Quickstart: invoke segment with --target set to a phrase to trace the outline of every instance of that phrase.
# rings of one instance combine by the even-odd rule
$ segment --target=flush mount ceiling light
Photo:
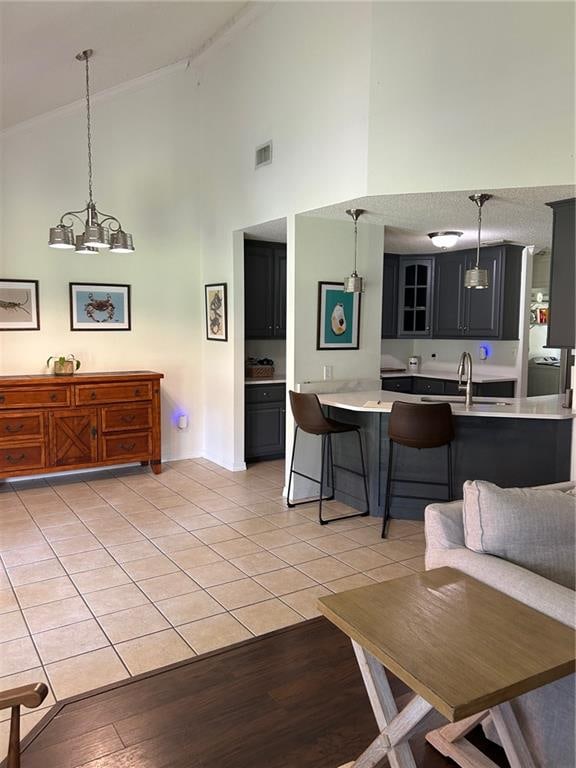
[[[428,236],[436,247],[443,249],[447,249],[452,248],[463,234],[463,232],[457,231],[443,231],[428,233]]]
[[[465,288],[483,289],[488,288],[489,283],[488,278],[488,270],[480,268],[481,227],[482,221],[482,207],[487,200],[491,199],[492,195],[481,193],[469,195],[469,199],[478,205],[478,231],[477,246],[476,263],[474,267],[465,271],[464,284]]]
[[[132,253],[134,249],[132,235],[123,231],[120,221],[114,216],[103,213],[97,209],[93,200],[92,169],[92,145],[89,70],[89,60],[93,54],[93,49],[87,49],[76,55],[76,60],[85,62],[86,104],[87,127],[88,173],[88,202],[85,208],[78,211],[70,211],[63,214],[58,225],[50,229],[49,244],[52,248],[73,250],[79,254],[89,254],[98,253],[100,249],[105,249],[112,253]],[[77,219],[83,227],[82,233],[76,236],[73,229],[73,219]],[[87,215],[85,221],[81,218],[83,214]]]
[[[364,290],[363,278],[358,275],[357,270],[357,239],[358,235],[357,228],[357,222],[359,217],[366,212],[364,209],[355,208],[353,209],[347,209],[346,212],[354,221],[354,269],[350,276],[344,280],[344,292],[349,293],[362,293]]]

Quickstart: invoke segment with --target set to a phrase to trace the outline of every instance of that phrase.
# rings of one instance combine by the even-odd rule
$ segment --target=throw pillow
[[[576,498],[572,493],[559,490],[516,488],[504,489],[486,481],[467,481],[464,485],[463,517],[466,547],[474,551],[499,557],[523,567],[559,584],[575,589]]]

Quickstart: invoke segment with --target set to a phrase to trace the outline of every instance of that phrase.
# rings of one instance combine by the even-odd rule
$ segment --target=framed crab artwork
[[[318,307],[317,350],[359,350],[360,305],[361,301],[361,294],[344,292],[344,284],[340,282],[318,282]]]
[[[38,281],[34,280],[0,279],[0,331],[11,330],[40,330],[39,318]]]
[[[70,328],[74,331],[131,331],[130,298],[130,285],[110,284],[70,283]]]
[[[205,284],[206,340],[217,341],[228,341],[227,300],[227,283],[218,283],[216,284]]]

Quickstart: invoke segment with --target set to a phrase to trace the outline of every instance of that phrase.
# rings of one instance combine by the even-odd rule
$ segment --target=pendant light
[[[442,249],[448,249],[454,247],[464,232],[458,231],[440,231],[438,232],[428,233],[428,236],[435,246]]]
[[[123,231],[119,220],[114,216],[103,213],[97,209],[93,199],[92,170],[92,144],[90,99],[89,60],[93,54],[93,49],[87,49],[76,55],[76,59],[85,63],[86,106],[87,126],[88,182],[88,202],[83,209],[76,211],[70,211],[63,214],[58,225],[50,229],[49,240],[49,247],[60,249],[74,249],[76,254],[97,254],[100,249],[105,249],[112,253],[133,253],[134,249],[132,235]],[[77,219],[84,229],[81,234],[75,235],[73,228],[73,219]],[[83,214],[87,215],[85,221],[81,218]]]
[[[347,209],[346,212],[354,221],[354,269],[350,276],[344,280],[344,293],[364,293],[364,279],[357,274],[357,239],[358,235],[357,228],[357,222],[359,217],[365,213],[365,209],[355,208],[353,209]]]
[[[491,199],[492,195],[482,193],[479,193],[468,196],[471,201],[475,202],[478,208],[478,231],[477,246],[476,263],[474,267],[465,271],[464,284],[465,288],[484,289],[488,288],[489,283],[488,278],[488,270],[480,268],[481,227],[482,219],[482,207],[487,200]]]

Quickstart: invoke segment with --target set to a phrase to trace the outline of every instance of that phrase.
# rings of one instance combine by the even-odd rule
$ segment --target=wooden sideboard
[[[150,371],[75,374],[70,376],[38,375],[0,377],[0,478],[39,474],[137,462],[150,465],[155,474],[161,471],[160,385],[163,374]]]

